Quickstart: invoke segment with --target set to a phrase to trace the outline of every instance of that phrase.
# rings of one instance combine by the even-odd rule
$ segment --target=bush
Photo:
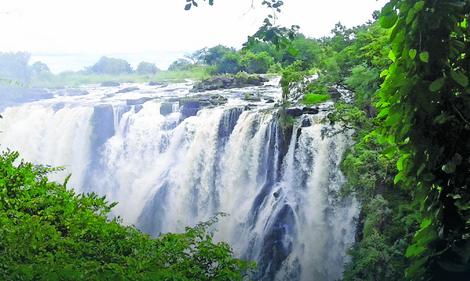
[[[104,74],[120,74],[131,73],[132,69],[130,65],[126,60],[106,57],[105,56],[100,58],[100,60],[91,67],[90,66],[89,71],[93,73]]]
[[[330,96],[327,94],[322,94],[306,93],[301,101],[301,102],[306,105],[313,105],[321,103],[326,101],[330,99]]]
[[[0,157],[0,280],[242,280],[252,265],[232,257],[231,248],[225,243],[214,243],[208,228],[216,219],[192,228],[187,228],[184,234],[167,234],[154,239],[132,227],[123,227],[118,219],[108,220],[108,215],[114,204],[107,203],[104,197],[100,197],[95,194],[79,195],[66,188],[66,181],[62,184],[48,181],[46,174],[54,170],[17,160],[18,153],[3,153]]]
[[[154,74],[159,70],[155,64],[147,62],[140,62],[136,70],[137,73],[140,74]]]

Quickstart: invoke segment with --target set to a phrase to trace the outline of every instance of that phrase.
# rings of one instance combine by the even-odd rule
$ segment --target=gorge
[[[351,143],[350,132],[340,130],[338,126],[322,122],[334,102],[328,101],[307,113],[295,117],[282,115],[278,101],[282,98],[278,79],[272,79],[262,86],[191,93],[192,82],[163,85],[125,84],[118,87],[85,86],[77,90],[61,90],[54,92],[53,98],[26,103],[10,105],[2,113],[3,119],[0,123],[0,148],[18,150],[26,160],[40,164],[65,167],[63,171],[53,174],[52,179],[62,182],[68,173],[72,174],[69,186],[75,188],[77,192],[95,192],[117,202],[112,215],[122,217],[124,222],[154,236],[164,233],[184,231],[184,226],[191,226],[222,213],[215,227],[215,239],[228,242],[237,256],[257,263],[255,280],[337,280],[341,278],[347,250],[354,242],[356,221],[360,209],[353,198],[343,198],[339,194],[344,178],[339,168],[343,153]],[[260,98],[247,100],[247,96],[253,94]]]

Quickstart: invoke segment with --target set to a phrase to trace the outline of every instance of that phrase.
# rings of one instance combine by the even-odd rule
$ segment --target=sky
[[[260,5],[261,0],[215,0],[215,6],[210,6],[199,0],[200,6],[189,11],[184,10],[185,0],[0,0],[0,51],[26,51],[33,54],[33,60],[41,60],[47,63],[53,71],[76,70],[92,63],[102,55],[116,56],[124,58],[135,64],[140,60],[149,60],[164,68],[176,58],[184,54],[204,47],[222,44],[239,48],[246,40],[247,36],[255,33],[269,11]],[[285,0],[282,13],[278,15],[278,24],[289,26],[295,24],[301,27],[300,31],[310,37],[319,37],[328,35],[335,23],[340,22],[349,27],[364,23],[370,19],[373,11],[381,8],[387,0]]]

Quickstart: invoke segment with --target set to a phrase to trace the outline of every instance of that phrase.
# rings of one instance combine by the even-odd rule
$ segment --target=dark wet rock
[[[137,105],[135,105],[134,109],[136,114],[137,113],[142,109],[143,109],[143,105],[141,104]]]
[[[261,101],[261,99],[259,95],[260,94],[254,93],[245,93],[243,97],[243,100],[256,102]]]
[[[67,96],[77,96],[88,95],[89,93],[88,91],[81,89],[63,89],[57,92],[58,95]]]
[[[364,106],[364,111],[365,111],[368,118],[374,118],[377,114],[377,110],[373,105],[369,104],[368,104]]]
[[[267,79],[258,75],[224,75],[222,76],[216,76],[202,81],[194,85],[191,91],[194,92],[200,92],[214,90],[223,89],[240,88],[254,86],[261,86],[265,82],[269,81]]]
[[[11,104],[17,103],[37,101],[37,100],[53,98],[54,94],[46,90],[37,88],[26,88],[18,87],[4,86],[0,85],[0,111],[5,107]]]
[[[261,255],[259,261],[259,269],[263,276],[267,278],[262,280],[275,280],[275,276],[277,273],[277,269],[281,268],[281,265],[286,259],[292,251],[293,247],[292,237],[295,231],[296,223],[295,214],[291,206],[287,205],[284,205],[273,219],[273,222],[266,231],[266,234],[263,240]]]
[[[273,193],[273,195],[276,199],[279,198],[280,194],[280,191],[277,191]]]
[[[319,109],[317,108],[304,107],[302,110],[303,114],[317,114],[319,113]]]
[[[147,84],[150,86],[157,86],[164,87],[168,85],[167,83],[158,82],[154,81],[151,81]]]
[[[179,104],[180,112],[182,113],[182,117],[185,118],[191,116],[195,116],[200,109],[204,107],[213,107],[223,105],[229,100],[227,98],[221,95],[217,94],[201,94],[199,95],[195,95],[183,97],[184,98],[178,97],[174,97],[166,99],[166,103],[170,104],[177,103]],[[169,115],[170,105],[161,105],[166,108],[162,110]]]
[[[186,118],[188,117],[197,115],[197,113],[201,107],[200,102],[198,99],[191,99],[187,98],[189,99],[183,99],[179,100],[180,111],[183,117]]]
[[[119,82],[111,81],[106,81],[104,82],[103,82],[99,85],[102,87],[116,87],[120,86],[120,83]]]
[[[293,108],[287,108],[285,111],[286,114],[293,117],[298,117],[302,115],[303,114],[303,110],[301,108],[295,107]]]
[[[116,92],[117,94],[122,93],[126,93],[136,91],[140,89],[137,87],[127,87],[125,88],[124,88]]]
[[[303,120],[302,118],[301,127],[310,127],[312,124],[310,119],[306,118],[304,118]]]
[[[169,102],[162,102],[160,106],[160,114],[164,116],[171,114],[173,111],[173,104],[175,103]]]
[[[132,100],[126,100],[126,104],[129,105],[141,105],[146,102],[150,100],[152,100],[152,98],[147,97],[143,97],[145,98],[141,98]]]
[[[266,102],[267,103],[273,103],[276,101],[274,99],[270,98],[271,99],[267,99]]]
[[[328,93],[330,96],[334,101],[339,101],[337,100],[341,99],[341,93],[335,88],[333,87],[328,89]]]

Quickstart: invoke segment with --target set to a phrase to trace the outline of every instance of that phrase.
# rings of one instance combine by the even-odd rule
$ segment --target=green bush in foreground
[[[66,188],[66,182],[62,184],[48,181],[46,174],[54,170],[18,160],[18,153],[6,153],[0,154],[0,280],[244,280],[251,267],[249,263],[233,258],[230,247],[225,243],[213,243],[212,234],[207,231],[208,227],[215,222],[216,218],[192,228],[187,228],[184,234],[166,234],[154,239],[132,227],[122,226],[117,219],[109,220],[107,216],[114,205],[107,203],[104,197],[99,197],[95,194],[79,195]]]

